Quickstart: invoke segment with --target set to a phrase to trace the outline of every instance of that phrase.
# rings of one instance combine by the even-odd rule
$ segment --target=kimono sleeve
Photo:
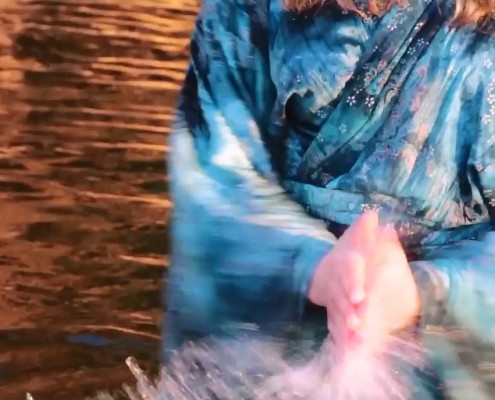
[[[477,136],[471,150],[467,168],[469,179],[472,184],[473,195],[481,199],[486,216],[487,232],[486,237],[480,240],[468,240],[451,245],[427,255],[423,260],[412,264],[420,289],[423,307],[423,325],[441,326],[448,323],[467,331],[478,340],[495,345],[495,272],[495,102],[495,71],[483,86],[478,94],[481,102]],[[476,119],[477,115],[471,110]]]
[[[277,173],[273,166],[272,155],[278,149],[271,147],[267,131],[275,95],[270,73],[268,50],[268,0],[205,0],[191,40],[191,62],[181,95],[177,120],[171,138],[170,170],[171,190],[175,206],[172,219],[172,256],[167,293],[166,348],[176,348],[183,340],[219,333],[240,322],[268,326],[275,326],[296,321],[302,314],[311,277],[321,258],[331,249],[335,239],[321,222],[308,216],[305,209],[290,199],[280,185]]]

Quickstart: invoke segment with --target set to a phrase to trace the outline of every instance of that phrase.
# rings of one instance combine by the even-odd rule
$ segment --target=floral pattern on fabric
[[[495,294],[494,258],[489,238],[495,218],[495,36],[482,35],[473,28],[454,29],[449,23],[453,3],[430,0],[412,0],[407,7],[396,7],[382,17],[360,17],[329,5],[312,12],[297,14],[286,11],[278,0],[205,0],[191,42],[191,63],[181,96],[177,119],[171,139],[170,172],[174,203],[172,259],[167,292],[166,351],[179,347],[184,340],[227,332],[237,324],[254,324],[263,331],[281,335],[288,327],[301,326],[306,339],[309,331],[321,339],[326,333],[325,313],[308,313],[306,295],[314,269],[347,226],[366,209],[378,210],[385,221],[396,224],[422,294],[424,323],[441,324],[446,313],[480,339],[495,328],[495,315],[489,314]]]

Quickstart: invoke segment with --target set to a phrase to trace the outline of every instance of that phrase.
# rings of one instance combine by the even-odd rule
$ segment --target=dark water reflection
[[[166,138],[177,91],[183,75],[189,33],[196,11],[196,0],[92,0],[7,0],[0,3],[0,130],[0,207],[2,218],[0,235],[0,400],[22,399],[28,390],[38,399],[81,399],[99,389],[120,387],[121,383],[133,380],[123,360],[132,353],[147,369],[155,368],[159,344],[160,292],[163,272],[167,263],[166,218],[169,208],[163,158],[167,150]]]

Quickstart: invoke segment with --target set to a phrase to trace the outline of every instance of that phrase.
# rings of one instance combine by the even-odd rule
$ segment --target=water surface
[[[171,205],[168,199],[164,160],[167,149],[166,141],[176,97],[186,63],[188,39],[197,8],[197,0],[4,0],[0,5],[0,187],[0,286],[0,396],[1,400],[22,399],[27,390],[38,400],[81,399],[99,389],[114,389],[133,379],[124,362],[131,353],[148,370],[155,369],[159,343],[160,295],[163,273],[167,265],[167,218]]]

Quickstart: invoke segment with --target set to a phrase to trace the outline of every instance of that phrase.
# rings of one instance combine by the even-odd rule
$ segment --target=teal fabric
[[[167,316],[165,320],[165,352],[180,346],[184,340],[228,332],[240,324],[256,325],[264,332],[299,337],[325,336],[325,315],[306,304],[306,293],[314,268],[348,225],[366,209],[378,209],[383,220],[395,224],[418,281],[423,301],[422,328],[462,326],[478,339],[494,344],[495,314],[495,264],[488,233],[493,229],[495,174],[495,36],[478,33],[474,26],[455,30],[449,23],[453,5],[448,1],[414,0],[406,7],[396,7],[378,19],[362,8],[364,16],[343,12],[329,4],[301,14],[285,11],[278,0],[205,0],[191,40],[191,62],[183,88],[171,140],[170,173],[174,210],[172,220],[173,251],[167,293]]]

